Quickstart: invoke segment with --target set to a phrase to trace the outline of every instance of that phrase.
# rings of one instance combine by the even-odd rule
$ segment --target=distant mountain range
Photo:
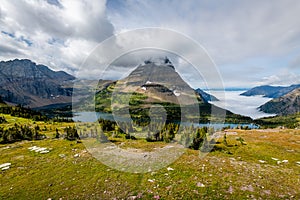
[[[76,78],[71,75],[65,72],[61,71],[54,71],[50,69],[44,65],[39,65],[27,59],[17,59],[10,61],[0,61],[0,95],[4,101],[10,103],[15,104],[19,104],[33,108],[47,105],[64,103],[71,102],[72,98],[72,81]]]
[[[275,98],[268,102],[260,106],[259,109],[264,112],[269,113],[274,113],[279,115],[283,115],[294,114],[300,112],[300,89],[299,87],[295,89],[284,95],[277,98]]]
[[[98,110],[109,112],[112,106],[122,106],[122,101],[126,100],[128,94],[132,94],[128,102],[123,105],[130,107],[130,111],[133,116],[142,117],[141,113],[155,107],[160,111],[162,106],[167,110],[171,119],[179,119],[182,111],[179,107],[183,106],[187,111],[187,116],[203,122],[209,120],[212,109],[218,113],[226,113],[227,122],[251,122],[250,118],[235,114],[227,110],[215,106],[207,102],[217,100],[217,98],[199,89],[195,90],[188,85],[180,76],[176,71],[170,60],[166,58],[160,63],[146,61],[131,72],[129,76],[119,81],[101,80],[99,82],[97,91],[95,96],[96,101],[96,105],[89,106]],[[72,102],[73,84],[75,81],[75,77],[63,71],[53,71],[46,66],[37,64],[27,59],[17,59],[9,61],[0,61],[0,96],[3,101],[9,104],[17,104],[36,109],[42,109],[47,113],[57,109],[59,113],[70,111]],[[80,105],[85,102],[85,99],[90,99],[94,97],[87,96],[87,90],[92,88],[86,88],[83,83],[81,88],[77,89],[81,96],[75,101]],[[114,90],[120,93],[120,98],[111,105],[112,96]],[[193,104],[198,106],[200,111],[200,117],[193,108]],[[124,109],[120,107],[120,110]]]
[[[300,88],[300,84],[296,84],[298,85],[293,85],[285,87],[283,86],[271,86],[267,85],[255,87],[241,94],[241,95],[245,96],[249,96],[262,95],[263,97],[276,98],[280,97],[288,93],[297,88]]]

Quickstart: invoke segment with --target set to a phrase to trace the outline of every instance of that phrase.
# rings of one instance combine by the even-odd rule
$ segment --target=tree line
[[[19,125],[15,123],[13,127],[6,128],[2,127],[0,127],[0,143],[11,143],[24,140],[38,140],[43,139],[46,137],[45,135],[40,133],[40,127],[38,126],[33,127],[33,128],[26,125]]]

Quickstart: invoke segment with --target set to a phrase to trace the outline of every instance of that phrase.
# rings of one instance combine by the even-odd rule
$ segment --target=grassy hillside
[[[104,165],[89,154],[83,143],[61,139],[52,139],[56,127],[61,133],[67,125],[72,127],[72,123],[44,122],[35,122],[31,120],[4,115],[7,122],[0,126],[11,126],[15,123],[21,123],[30,126],[37,124],[45,129],[41,132],[49,137],[44,140],[24,141],[11,144],[0,145],[0,165],[4,163],[11,163],[11,167],[6,170],[0,171],[0,199],[124,199],[246,199],[300,199],[299,181],[300,165],[296,163],[300,161],[300,130],[285,129],[251,130],[227,130],[224,138],[224,132],[220,132],[220,142],[216,145],[220,150],[211,152],[204,158],[199,158],[199,151],[188,149],[176,162],[157,171],[143,174],[136,174],[117,171]],[[152,147],[142,140],[124,140],[120,137],[116,145],[126,142],[123,148],[135,148],[143,150]],[[37,153],[28,149],[33,146],[44,147],[51,151],[45,154]]]
[[[262,128],[275,128],[281,126],[281,127],[294,128],[299,128],[300,126],[300,113],[295,113],[297,114],[294,114],[282,116],[266,117],[255,120],[255,123],[259,124]]]

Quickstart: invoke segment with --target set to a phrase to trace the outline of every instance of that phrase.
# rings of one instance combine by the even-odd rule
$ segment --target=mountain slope
[[[265,97],[273,98],[277,98],[282,96],[288,93],[297,88],[300,88],[300,84],[296,84],[298,85],[292,85],[287,87],[279,86],[271,86],[267,85],[255,87],[241,94],[241,95],[246,96],[250,96],[261,95]]]
[[[199,88],[195,90],[197,93],[201,95],[206,102],[213,101],[219,101],[219,99],[212,95],[205,92]]]
[[[296,88],[298,89],[295,89],[283,96],[278,98],[276,98],[266,103],[259,107],[260,110],[267,113],[273,113],[281,115],[293,114],[299,112],[300,112],[300,88]]]
[[[31,61],[27,59],[20,60],[16,59],[11,61],[0,61],[0,95],[4,101],[15,104],[20,104],[26,106],[33,107],[37,107],[52,104],[71,102],[72,88],[68,88],[63,85],[68,83],[75,79],[74,77],[70,75],[65,72],[61,71],[56,72],[51,70],[46,66],[42,65],[38,65]]]

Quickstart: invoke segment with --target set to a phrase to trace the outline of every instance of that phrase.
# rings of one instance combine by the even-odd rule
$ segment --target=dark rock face
[[[199,95],[201,95],[205,102],[214,101],[219,101],[219,99],[212,95],[205,92],[199,88],[195,90]]]
[[[300,112],[300,88],[296,88],[298,89],[295,89],[283,96],[278,98],[276,98],[266,103],[259,107],[260,110],[267,113],[273,113],[281,115],[285,115],[292,114],[299,112]]]
[[[296,85],[292,85],[287,87],[277,86],[270,86],[268,85],[255,87],[241,94],[241,95],[248,96],[263,95],[261,96],[272,98],[277,98],[282,96],[288,93],[297,88],[300,88],[300,84]]]
[[[47,67],[43,65],[38,65],[31,61],[26,59],[22,60],[17,59],[12,61],[0,62],[0,95],[4,101],[31,107],[36,107],[54,103],[61,103],[67,101],[71,101],[72,88],[67,88],[62,85],[75,79],[74,77],[70,75],[65,72],[61,71],[56,72],[51,70]]]

